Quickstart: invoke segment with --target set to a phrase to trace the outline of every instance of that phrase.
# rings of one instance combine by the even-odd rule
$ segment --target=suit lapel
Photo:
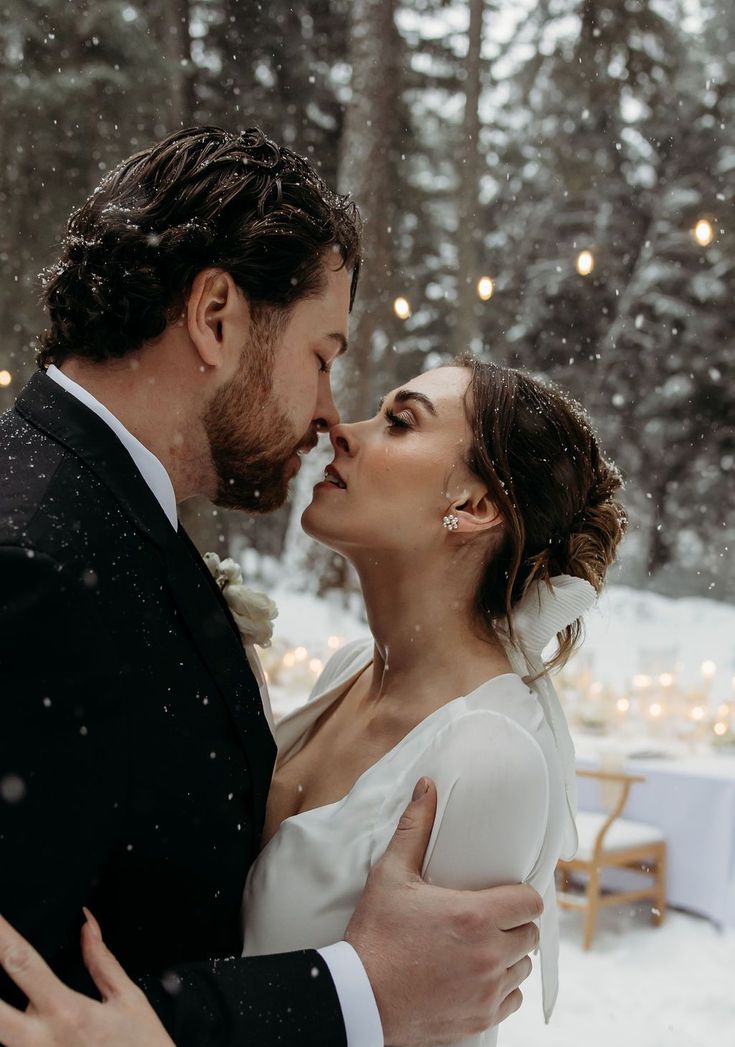
[[[258,687],[241,644],[238,630],[221,593],[200,555],[182,528],[176,532],[124,446],[104,421],[41,371],[34,375],[17,400],[16,409],[30,423],[64,446],[86,464],[113,494],[123,510],[136,526],[154,542],[163,553],[169,589],[186,625],[187,631],[228,707],[250,767],[253,779],[254,811],[258,834],[262,831],[267,793],[270,784],[276,749],[263,709]]]
[[[246,753],[253,777],[254,803],[258,834],[262,831],[267,796],[276,754],[276,747],[263,708],[259,689],[242,646],[239,632],[222,595],[198,551],[180,526],[177,540],[168,546],[166,559],[168,584],[193,641],[228,705]]]

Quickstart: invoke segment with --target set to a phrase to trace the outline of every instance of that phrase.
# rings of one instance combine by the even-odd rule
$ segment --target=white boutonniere
[[[273,621],[278,615],[276,604],[265,594],[248,588],[243,583],[242,571],[239,565],[229,557],[221,561],[216,553],[209,552],[204,555],[205,563],[223,594],[238,627],[243,644],[254,644],[264,648],[270,646],[273,630]]]

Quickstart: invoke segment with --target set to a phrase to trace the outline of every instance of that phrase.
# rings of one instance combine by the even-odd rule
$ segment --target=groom
[[[176,504],[199,493],[224,507],[265,514],[283,503],[302,456],[339,419],[330,388],[329,368],[347,346],[347,324],[360,266],[359,218],[353,204],[330,192],[308,162],[252,129],[237,135],[207,127],[182,131],[121,163],[71,219],[62,257],[49,273],[44,296],[50,319],[35,374],[0,425],[0,911],[76,994],[44,983],[45,1019],[23,1043],[82,1043],[96,994],[78,949],[83,904],[99,918],[109,948],[141,986],[177,1045],[360,1047],[457,1041],[516,1010],[536,935],[539,897],[524,885],[474,893],[439,890],[419,880],[427,804],[412,804],[383,861],[373,871],[345,940],[318,951],[241,959],[240,910],[245,876],[257,853],[275,750],[237,630],[217,587],[177,519]],[[10,1042],[26,999],[42,989],[34,954],[0,921],[0,989],[0,1042]]]

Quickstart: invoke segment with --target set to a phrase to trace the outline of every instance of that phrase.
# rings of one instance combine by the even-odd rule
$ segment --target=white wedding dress
[[[521,645],[507,648],[515,672],[494,677],[465,696],[452,699],[426,718],[361,776],[342,800],[288,817],[262,851],[247,876],[244,903],[244,955],[254,955],[325,946],[341,940],[371,868],[384,853],[417,780],[424,775],[434,779],[438,793],[437,814],[423,868],[425,878],[438,885],[469,890],[522,881],[533,885],[544,898],[545,908],[539,925],[544,1012],[548,1021],[557,992],[558,935],[553,875],[558,858],[576,849],[573,748],[552,685],[545,679],[531,689],[519,675],[540,668],[541,651],[558,630],[579,616],[594,600],[594,589],[579,579],[559,576],[552,591],[540,588],[515,611]],[[333,656],[316,684],[308,703],[280,721],[274,729],[280,756],[297,752],[315,721],[372,660],[373,645],[370,639],[347,645]],[[497,1042],[497,1028],[463,1041],[460,1047],[490,1047]]]

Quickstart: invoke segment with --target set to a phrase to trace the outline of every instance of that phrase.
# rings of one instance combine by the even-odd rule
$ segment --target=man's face
[[[315,447],[318,432],[329,429],[340,420],[333,398],[329,371],[334,360],[346,347],[350,292],[350,273],[331,266],[325,269],[325,288],[320,295],[295,303],[284,326],[274,332],[268,324],[251,326],[248,344],[244,347],[238,372],[228,384],[221,388],[208,406],[203,419],[218,480],[216,503],[222,507],[264,513],[276,509],[286,500],[289,482],[300,469],[300,455]]]

